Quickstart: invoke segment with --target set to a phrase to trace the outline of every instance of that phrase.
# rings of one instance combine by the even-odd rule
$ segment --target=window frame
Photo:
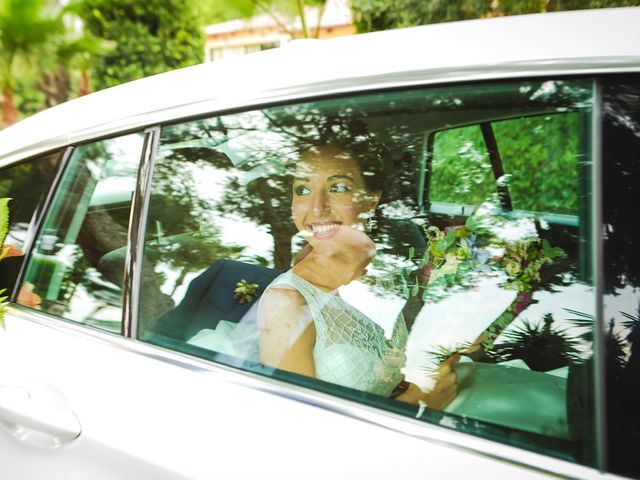
[[[398,87],[305,97],[289,98],[285,101],[252,104],[227,110],[221,110],[180,118],[148,128],[145,132],[190,122],[282,106],[291,106],[309,102],[420,90],[503,84],[531,81],[561,80],[590,82],[591,92],[591,131],[586,140],[591,147],[589,152],[592,166],[591,190],[592,194],[591,231],[594,239],[599,235],[596,205],[603,199],[601,193],[596,187],[600,181],[595,167],[601,163],[601,154],[595,137],[598,131],[595,127],[600,119],[600,99],[595,92],[599,76],[595,74],[574,75],[553,75],[499,78],[489,80],[406,85]],[[392,408],[390,403],[373,395],[337,386],[314,378],[310,378],[277,369],[276,375],[271,375],[266,380],[273,380],[293,388],[302,387],[317,393],[336,396],[342,400],[353,401],[356,397],[362,405],[375,408],[382,413],[400,413],[406,418],[408,409],[402,407]],[[275,370],[258,364],[257,368],[245,368],[242,362],[224,360],[232,357],[191,346],[180,348],[174,346],[169,349],[180,354],[193,355],[198,353],[197,357],[218,366],[230,368],[241,374],[262,375],[261,371],[267,370],[271,372]],[[141,286],[140,279],[142,250],[132,255],[132,260],[129,266],[131,302],[128,313],[130,323],[125,336],[137,341],[138,312]],[[147,192],[138,200],[145,210],[145,215],[138,218],[138,231],[134,233],[137,247],[141,249],[144,243],[144,234],[151,193],[151,183],[160,137],[158,132],[154,142],[145,143],[153,155],[147,160],[151,169],[141,179]],[[546,454],[526,446],[532,442],[520,442],[504,443],[505,434],[481,436],[472,428],[463,428],[455,432],[470,435],[477,439],[525,451],[530,454],[565,462],[572,460]],[[596,379],[603,374],[602,348],[604,336],[594,335],[593,354],[595,370],[593,384],[596,409],[603,408],[604,394],[598,386]],[[596,418],[597,432],[594,439],[596,445],[594,449],[598,454],[597,460],[591,465],[578,465],[588,469],[602,469],[606,464],[603,449],[605,445],[604,426],[602,418]],[[593,262],[592,274],[597,280],[601,275],[602,247],[593,241],[590,257]],[[593,282],[596,317],[595,325],[599,325],[602,317],[602,289],[599,283]],[[430,130],[424,140],[427,148],[432,154],[435,135],[439,130]],[[497,432],[511,428],[487,424],[483,428]],[[424,178],[424,189],[428,189],[431,171],[429,168]],[[497,120],[507,120],[507,116],[483,121],[489,124]],[[423,425],[438,426],[437,421],[419,422]],[[167,350],[168,346],[145,341],[147,343]],[[447,128],[456,128],[465,125],[452,125]],[[424,201],[422,206],[428,209],[428,202]],[[345,393],[336,395],[342,389]]]
[[[32,231],[25,243],[25,253],[15,285],[9,299],[12,306],[32,310],[28,307],[18,304],[17,298],[33,254],[35,242],[39,235],[55,198],[59,192],[61,182],[77,147],[88,145],[123,137],[132,134],[143,133],[143,143],[140,151],[141,159],[138,165],[134,198],[139,191],[138,180],[140,176],[142,162],[147,153],[147,131],[160,126],[150,127],[129,128],[122,131],[92,138],[43,153],[39,153],[24,160],[19,160],[8,165],[6,167],[27,161],[32,161],[55,152],[61,152],[61,157],[55,177],[37,214],[37,219],[33,222]],[[132,203],[127,236],[125,267],[123,280],[126,280],[128,260],[132,250],[129,238],[131,229],[143,224],[135,214]],[[38,311],[39,314],[48,316],[55,322],[61,322],[77,326],[82,329],[86,329],[110,336],[115,334],[106,330],[94,328],[90,325],[86,325],[64,317],[54,316],[47,313]],[[120,320],[121,330],[117,335],[127,339],[132,337],[124,334],[125,328],[125,314],[130,303],[131,294],[125,293],[126,283],[123,283],[123,294]],[[132,223],[135,219],[136,223]]]

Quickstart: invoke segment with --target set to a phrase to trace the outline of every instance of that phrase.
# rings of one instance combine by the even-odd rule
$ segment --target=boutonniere
[[[257,290],[260,285],[253,283],[248,283],[245,279],[241,279],[236,285],[234,292],[234,296],[238,302],[242,304],[251,302],[255,299]]]

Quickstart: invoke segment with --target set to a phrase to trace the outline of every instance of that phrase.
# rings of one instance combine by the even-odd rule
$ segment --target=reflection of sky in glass
[[[499,287],[505,279],[497,275],[481,279],[473,288],[453,294],[436,303],[426,303],[416,319],[407,347],[407,363],[405,371],[408,378],[427,388],[432,384],[426,376],[423,367],[435,366],[435,362],[427,356],[426,352],[433,351],[436,346],[452,348],[461,343],[474,341],[515,299],[516,292]],[[577,317],[566,310],[568,309],[590,314],[595,313],[595,298],[593,288],[582,284],[574,284],[566,287],[557,287],[555,292],[539,291],[534,294],[535,303],[529,306],[504,332],[520,327],[526,319],[535,325],[542,323],[545,315],[551,313],[554,319],[553,328],[566,329],[571,336],[577,337],[585,331],[576,327],[570,320]],[[394,324],[405,303],[402,298],[392,295],[382,297],[376,294],[369,285],[356,281],[339,289],[341,297],[385,329],[389,337]],[[636,305],[627,304],[628,311],[635,312]]]
[[[208,219],[220,229],[220,240],[227,245],[239,245],[245,247],[243,254],[253,256],[259,255],[268,258],[272,257],[273,238],[268,232],[266,226],[260,226],[253,222],[231,215],[220,216],[213,209]],[[205,168],[193,165],[189,165],[199,197],[206,200],[211,205],[216,205],[222,198],[226,186],[233,177],[233,173],[215,168]]]
[[[613,333],[619,335],[624,341],[631,331],[622,324],[630,320],[622,316],[622,311],[635,317],[640,313],[638,312],[640,297],[640,289],[629,286],[620,289],[616,289],[615,295],[605,295],[603,305],[605,326],[608,330],[609,322],[612,318],[614,320],[613,329]],[[625,347],[628,355],[629,345],[625,343]]]

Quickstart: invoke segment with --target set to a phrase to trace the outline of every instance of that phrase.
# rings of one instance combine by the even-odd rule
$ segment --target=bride
[[[434,375],[436,384],[429,393],[404,380],[402,373],[408,332],[402,313],[396,320],[391,338],[387,339],[381,327],[340,297],[339,288],[362,277],[376,252],[375,242],[365,233],[385,189],[386,177],[382,162],[368,141],[353,141],[330,134],[331,139],[306,146],[298,156],[293,172],[291,213],[295,226],[307,240],[292,268],[272,281],[260,298],[256,315],[246,315],[250,320],[236,324],[222,320],[215,330],[203,330],[188,342],[241,359],[257,361],[269,366],[410,403],[425,403],[430,408],[538,433],[560,432],[555,436],[566,438],[568,433],[564,401],[566,390],[554,376],[491,364],[459,363],[461,353],[455,353],[439,365]],[[480,347],[477,341],[461,352],[467,354]]]
[[[382,328],[339,296],[338,288],[366,274],[366,268],[375,254],[375,244],[364,231],[378,204],[384,181],[382,169],[371,160],[372,154],[360,155],[347,147],[328,143],[307,149],[296,164],[293,182],[291,212],[296,227],[306,238],[307,242],[292,268],[274,280],[262,296],[258,311],[259,357],[261,363],[277,368],[317,378],[329,382],[411,403],[425,402],[430,408],[442,409],[457,395],[456,376],[453,368],[460,357],[455,354],[439,366],[435,387],[430,393],[423,392],[415,385],[404,381],[401,371],[405,360],[404,350],[408,335],[404,319],[401,314],[395,324],[391,338],[387,339]]]

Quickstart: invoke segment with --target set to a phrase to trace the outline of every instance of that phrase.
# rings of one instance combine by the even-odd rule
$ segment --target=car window
[[[60,153],[58,152],[7,167],[0,172],[0,198],[10,198],[9,207],[10,216],[8,233],[4,241],[4,247],[11,247],[6,256],[0,264],[0,289],[6,288],[10,290],[14,287],[24,255],[25,243],[28,237],[33,234],[34,222],[36,213],[51,185],[56,173],[60,158]],[[24,290],[23,294],[28,296],[28,292]]]
[[[509,119],[500,119],[447,130],[435,133],[432,172],[431,201],[466,204],[476,207],[494,194],[503,208],[559,215],[576,215],[578,210],[578,192],[574,187],[577,181],[578,167],[576,160],[582,152],[578,150],[585,120],[584,115],[577,112],[553,113]]]
[[[640,477],[640,413],[637,408],[640,403],[640,257],[637,249],[640,244],[640,233],[636,221],[640,203],[637,191],[640,179],[640,76],[607,78],[602,84],[604,112],[602,127],[603,160],[604,288],[603,317],[604,325],[600,326],[604,333],[606,349],[605,361],[606,385],[606,426],[608,434],[608,451],[611,470],[619,474],[635,478]]]
[[[590,164],[591,81],[553,80],[425,89],[339,98],[237,113],[162,127],[152,184],[144,252],[138,335],[142,340],[369,403],[430,422],[587,464],[593,462],[592,381],[586,367],[593,351],[590,339],[596,303],[591,271]],[[457,392],[444,384],[449,366],[457,373]],[[415,385],[428,395],[411,397]]]
[[[121,322],[123,277],[130,209],[143,143],[143,134],[132,134],[121,137],[79,146],[73,152],[37,238],[22,286],[33,293],[29,301],[18,302],[67,319],[115,332],[120,332]]]

